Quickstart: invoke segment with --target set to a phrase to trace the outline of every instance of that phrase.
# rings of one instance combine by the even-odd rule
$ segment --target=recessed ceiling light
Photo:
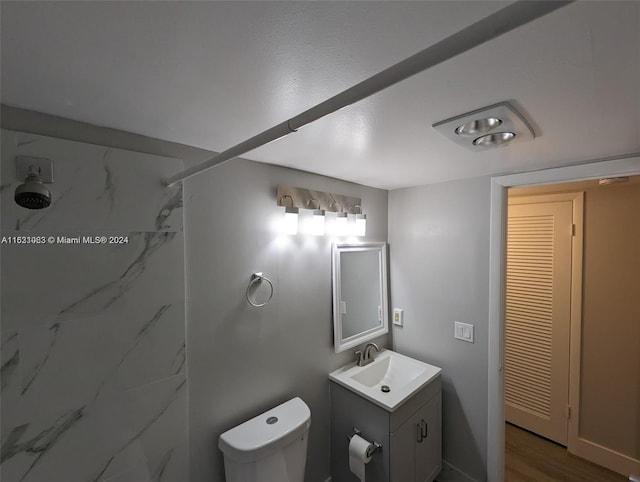
[[[445,137],[457,144],[467,149],[478,152],[493,147],[500,147],[509,143],[509,146],[534,139],[536,135],[529,121],[508,102],[503,102],[469,112],[436,123],[431,126]]]
[[[481,147],[495,147],[507,144],[516,137],[516,134],[512,132],[499,132],[485,135],[478,138],[473,141],[473,145]]]
[[[456,134],[464,136],[477,136],[488,132],[496,128],[502,124],[502,120],[494,117],[488,117],[488,118],[472,120],[459,126],[454,130]]]

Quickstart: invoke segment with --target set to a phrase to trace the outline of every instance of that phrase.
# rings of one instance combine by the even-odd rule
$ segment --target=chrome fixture
[[[375,347],[376,353],[380,351],[379,347],[375,343],[371,342],[365,346],[364,350],[360,351],[356,351],[355,354],[358,358],[356,365],[362,367],[363,367],[373,362],[375,359],[371,352]]]
[[[296,207],[301,209],[324,210],[327,212],[343,212],[354,215],[362,212],[361,207],[361,199],[337,194],[318,191],[282,184],[277,187],[277,206],[287,206]]]
[[[506,144],[513,140],[516,136],[516,134],[512,132],[500,132],[496,133],[488,134],[477,138],[473,142],[474,145],[484,147],[495,147]]]
[[[24,179],[24,183],[20,184],[16,189],[14,195],[15,202],[20,206],[29,209],[42,209],[48,207],[51,203],[51,194],[43,183],[53,183],[53,164],[51,160],[47,159],[24,156],[18,156],[16,159],[16,166],[18,179]]]
[[[455,129],[455,133],[464,136],[471,136],[475,137],[486,133],[496,128],[502,124],[502,120],[494,117],[489,117],[482,119],[474,120],[461,125]]]
[[[445,120],[432,125],[437,131],[452,141],[470,150],[479,151],[489,148],[503,146],[517,142],[535,139],[535,132],[524,116],[509,102],[502,102]]]
[[[371,442],[371,448],[367,451],[366,456],[370,457],[377,451],[381,450],[383,445],[376,441],[372,441],[374,442]],[[350,442],[353,436],[355,435],[362,436],[360,437],[364,438],[361,431],[358,428],[354,427],[352,435],[348,436],[347,435],[347,440]]]
[[[284,217],[281,232],[285,234],[293,235],[298,233],[298,227],[299,221],[303,233],[321,236],[325,234],[325,224],[327,217],[327,213],[336,213],[335,221],[332,225],[329,234],[340,236],[348,235],[361,236],[366,235],[366,216],[362,211],[360,198],[351,197],[338,194],[318,191],[281,184],[277,189],[277,205],[285,208]],[[299,219],[299,209],[310,210],[312,215],[309,221]],[[351,213],[353,222],[348,221]]]
[[[246,291],[246,298],[249,304],[255,307],[261,307],[266,305],[272,298],[274,293],[274,289],[273,284],[270,279],[264,276],[262,272],[257,272],[252,274],[248,285]],[[262,283],[263,281],[267,282],[270,288],[270,293],[268,297],[264,302],[260,303],[253,300],[251,296],[253,287]]]

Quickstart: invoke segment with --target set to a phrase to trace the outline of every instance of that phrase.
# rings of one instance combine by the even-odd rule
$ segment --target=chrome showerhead
[[[24,156],[19,156],[16,158],[18,179],[24,179],[24,182],[15,189],[14,200],[20,206],[29,209],[42,209],[48,207],[51,203],[51,192],[44,186],[44,182],[53,183],[52,164],[51,160]]]
[[[42,209],[48,207],[51,203],[51,195],[49,191],[44,185],[38,172],[34,169],[33,171],[30,171],[23,184],[21,184],[16,188],[14,198],[16,203],[21,206],[28,209]]]

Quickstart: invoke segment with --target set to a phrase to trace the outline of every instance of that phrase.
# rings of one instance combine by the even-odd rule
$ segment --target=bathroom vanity
[[[382,448],[374,453],[366,468],[366,482],[432,482],[440,471],[442,462],[441,369],[388,350],[383,350],[369,366],[360,367],[352,363],[330,374],[331,386],[331,450],[332,480],[343,482],[358,481],[357,477],[349,470],[349,439],[356,429],[364,439],[381,444]],[[388,387],[390,391],[382,391],[383,386]]]

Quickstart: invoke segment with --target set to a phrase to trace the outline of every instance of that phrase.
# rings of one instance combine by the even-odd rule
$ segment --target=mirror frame
[[[332,267],[334,344],[335,352],[339,353],[389,332],[388,317],[387,280],[387,242],[371,242],[369,243],[334,243],[332,247]],[[374,251],[378,252],[380,283],[380,293],[382,312],[382,324],[373,328],[344,339],[342,337],[342,319],[340,311],[341,277],[340,253],[355,251]]]

